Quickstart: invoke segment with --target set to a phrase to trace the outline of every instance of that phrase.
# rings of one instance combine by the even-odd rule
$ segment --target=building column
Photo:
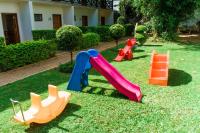
[[[107,19],[107,20],[106,24],[111,25],[114,23],[114,12],[112,11],[110,11],[108,16]]]
[[[90,27],[91,26],[97,26],[99,22],[99,10],[98,9],[94,9],[94,11],[91,16],[89,20]]]
[[[31,40],[33,39],[32,34],[32,27],[33,29],[32,25],[33,25],[32,21],[33,17],[32,17],[33,15],[32,2],[31,1],[25,2],[20,3],[20,14],[19,12],[20,16],[19,15],[21,22],[22,35],[21,36],[22,40],[21,41]]]
[[[1,13],[0,14],[0,37],[4,37],[4,34],[3,25]]]
[[[65,25],[75,25],[74,16],[74,6],[70,6],[72,7],[65,7],[64,10],[63,17],[63,21]]]

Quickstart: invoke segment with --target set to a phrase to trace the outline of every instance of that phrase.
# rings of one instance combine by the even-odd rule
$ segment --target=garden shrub
[[[134,31],[135,26],[132,24],[126,24],[124,25],[125,31],[125,35],[128,36],[132,36]]]
[[[114,40],[115,38],[117,48],[118,46],[118,40],[125,35],[125,29],[123,25],[117,24],[112,25],[110,28],[109,28],[111,36],[113,37]]]
[[[109,27],[111,26],[86,26],[82,27],[78,27],[83,31],[81,32],[86,33],[91,32],[99,34],[100,38],[100,40],[101,42],[110,41],[112,40],[112,38],[110,34]]]
[[[4,37],[0,37],[0,46],[5,46],[5,41]]]
[[[144,33],[146,30],[146,26],[142,25],[138,25],[136,28],[136,33]]]
[[[33,39],[36,40],[51,40],[56,38],[56,30],[34,30],[32,31],[33,37]]]
[[[136,35],[134,35],[137,41],[137,43],[141,45],[145,43],[147,39],[146,30],[147,29],[146,26],[142,25],[137,25],[136,23],[135,34]]]
[[[58,48],[61,50],[66,50],[70,52],[71,54],[71,64],[73,60],[73,51],[77,48],[80,43],[80,42],[82,39],[82,33],[81,29],[75,26],[71,25],[66,25],[62,27],[57,30],[56,35],[57,40],[58,44]]]
[[[13,44],[5,46],[7,47],[2,47],[0,50],[0,71],[4,71],[8,70],[22,66],[40,61],[51,57],[55,55],[56,51],[56,45],[54,41],[38,40],[40,41],[29,41],[21,43]]]
[[[81,43],[80,44],[79,49],[84,49],[92,47],[98,45],[100,41],[100,36],[98,34],[94,33],[85,33],[87,34],[83,34],[83,39]]]
[[[72,73],[73,68],[74,66],[74,62],[72,63],[67,63],[59,65],[58,70],[63,73]]]
[[[136,39],[139,44],[141,44],[141,45],[145,43],[147,38],[144,34],[138,33],[136,33],[135,36]]]
[[[119,18],[118,16],[117,23],[123,25],[126,23],[126,20],[124,16],[120,16]]]

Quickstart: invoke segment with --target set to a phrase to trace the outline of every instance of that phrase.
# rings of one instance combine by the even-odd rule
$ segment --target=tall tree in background
[[[193,15],[194,11],[195,10],[197,6],[197,2],[199,2],[199,0],[132,0],[138,9],[142,12],[145,17],[150,18],[148,19],[152,22],[152,26],[154,33],[154,35],[155,37],[160,36],[167,40],[171,40],[175,39],[176,35],[177,28],[180,22],[188,18],[192,15]]]
[[[127,24],[128,23],[134,23],[134,24],[142,19],[142,15],[138,9],[137,11],[137,7],[134,5],[134,1],[132,0],[121,0],[119,4],[120,15],[124,17]]]

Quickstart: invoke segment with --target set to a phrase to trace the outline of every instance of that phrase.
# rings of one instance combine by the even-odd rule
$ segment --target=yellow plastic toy
[[[32,123],[37,123],[42,124],[47,123],[54,119],[60,114],[62,113],[70,99],[71,95],[72,94],[64,91],[59,91],[58,93],[57,87],[52,85],[48,85],[48,89],[49,95],[45,100],[41,101],[40,95],[38,95],[34,93],[30,93],[31,98],[31,102],[32,104],[28,111],[23,112],[22,109],[21,104],[17,101],[11,100],[13,107],[14,115],[15,113],[14,119],[19,122],[23,124],[28,125]],[[14,107],[15,103],[18,103],[21,111],[17,113],[16,112]]]

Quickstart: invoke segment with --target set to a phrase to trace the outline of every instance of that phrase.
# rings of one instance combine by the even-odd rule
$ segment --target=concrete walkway
[[[49,59],[33,64],[27,65],[23,67],[22,67],[12,70],[5,72],[0,73],[0,86],[7,85],[7,84],[15,82],[15,81],[23,79],[32,75],[34,75],[57,67],[61,64],[62,64],[66,63],[70,61],[70,53],[68,52],[60,52],[62,53],[57,53],[55,57]],[[115,42],[113,40],[112,42],[108,42],[102,43],[96,47],[94,48],[97,49],[99,51],[103,51],[107,49],[111,48],[115,46]],[[121,42],[126,42],[124,41],[128,38],[124,38],[119,41]],[[78,51],[74,53],[75,56]]]

